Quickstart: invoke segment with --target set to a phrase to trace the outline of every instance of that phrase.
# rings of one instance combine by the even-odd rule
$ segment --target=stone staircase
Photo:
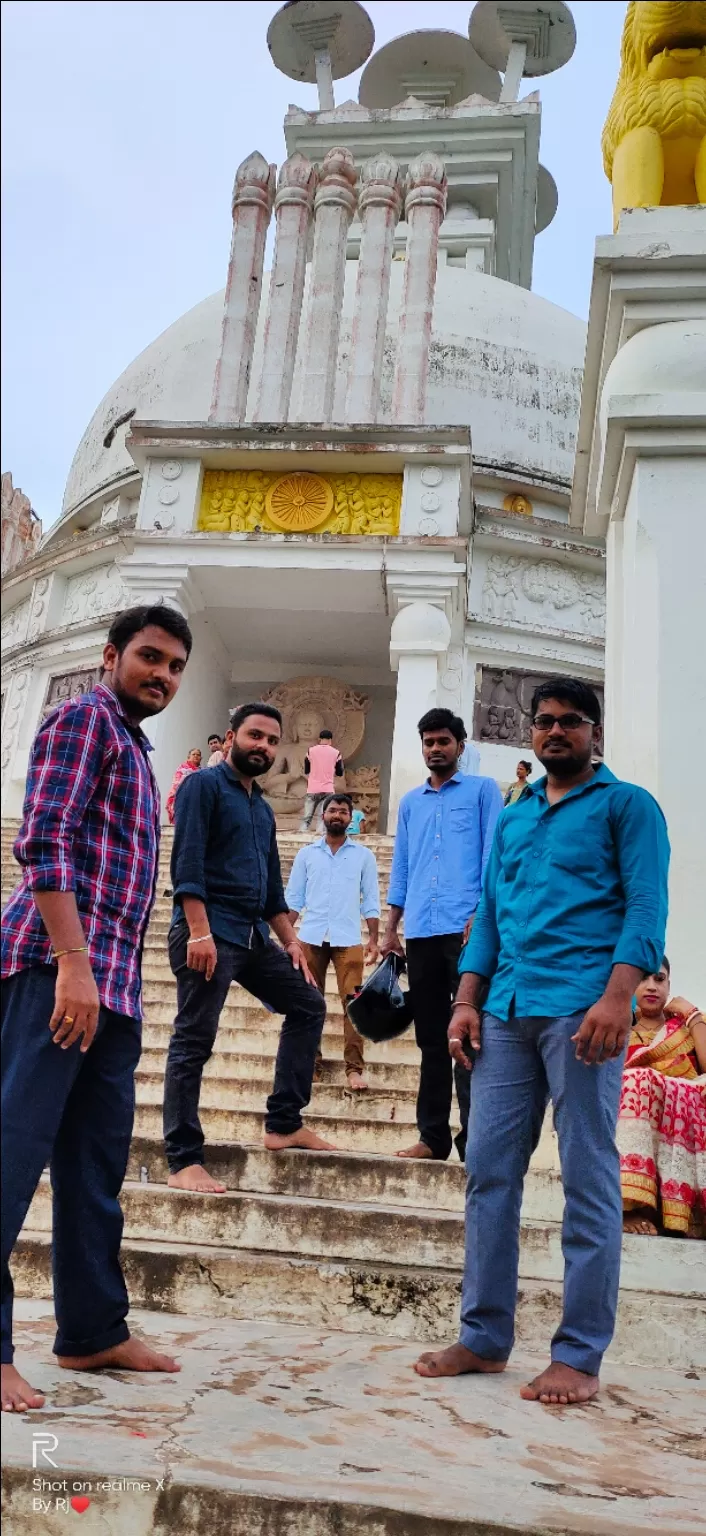
[[[186,1330],[186,1318],[241,1328],[307,1330],[329,1340],[347,1334],[389,1341],[452,1339],[457,1329],[463,1254],[464,1173],[459,1163],[402,1163],[392,1154],[415,1138],[415,1103],[419,1057],[412,1035],[366,1050],[371,1091],[362,1096],[347,1092],[342,1063],[342,1013],[331,975],[327,995],[323,1080],[315,1086],[306,1122],[343,1150],[331,1154],[267,1153],[261,1145],[264,1101],[271,1085],[280,1022],[235,984],[232,988],[203,1085],[201,1114],[208,1141],[208,1166],[228,1187],[223,1197],[205,1197],[168,1189],[161,1137],[163,1071],[175,1005],[175,987],[167,959],[170,832],[164,834],[157,898],[147,937],[143,968],[145,1007],[144,1048],[137,1076],[135,1133],[122,1201],[125,1215],[123,1260],[132,1302]],[[696,1243],[625,1238],[618,1324],[610,1359],[618,1368],[638,1365],[684,1373],[706,1363],[703,1249]],[[560,1313],[562,1265],[560,1227],[563,1205],[553,1132],[548,1120],[528,1177],[523,1205],[517,1347],[542,1357]],[[51,1189],[45,1175],[31,1207],[13,1262],[17,1295],[36,1307],[51,1298]],[[2,825],[3,901],[15,880],[11,846],[17,826]],[[367,838],[377,854],[384,897],[391,855],[391,839]],[[303,839],[286,833],[280,840],[285,876]],[[272,1536],[311,1528],[278,1522],[256,1527]],[[350,1529],[369,1529],[361,1503],[361,1524]],[[561,1529],[575,1529],[565,1512]]]

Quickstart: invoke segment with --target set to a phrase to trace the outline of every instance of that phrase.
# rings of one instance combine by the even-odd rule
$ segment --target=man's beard
[[[326,825],[329,831],[335,834],[340,834],[345,832],[347,827],[346,823],[342,821],[330,821],[326,823]]]
[[[576,776],[588,767],[590,759],[586,760],[585,756],[572,753],[568,753],[564,756],[549,754],[543,757],[538,755],[539,759],[546,771],[558,779]]]
[[[230,760],[232,767],[245,777],[253,778],[266,774],[271,766],[271,761],[255,758],[253,754],[237,751],[234,746],[231,751]]]

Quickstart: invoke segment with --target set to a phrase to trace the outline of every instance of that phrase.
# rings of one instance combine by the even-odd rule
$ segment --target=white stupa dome
[[[489,468],[566,491],[572,476],[585,335],[585,323],[564,310],[512,283],[461,268],[441,265],[436,288],[426,418],[430,425],[471,425],[475,469]],[[106,394],[90,422],[75,454],[65,490],[63,517],[109,493],[127,479],[139,477],[125,444],[127,414],[146,420],[206,421],[221,333],[223,292],[208,297],[169,327],[135,359]],[[389,409],[404,265],[393,262],[382,395],[382,421]],[[341,421],[357,263],[348,262],[339,362],[339,390],[333,420]],[[257,388],[261,335],[267,304],[266,278],[253,369],[253,388]],[[295,373],[293,405],[296,409],[298,382]]]

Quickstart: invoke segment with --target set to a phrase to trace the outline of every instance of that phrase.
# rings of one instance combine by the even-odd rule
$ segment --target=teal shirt
[[[574,789],[552,807],[546,799],[546,777],[527,788],[525,795],[499,817],[473,928],[460,960],[460,972],[472,972],[491,978],[485,1008],[499,1018],[561,1016],[587,1009],[602,995],[614,964],[627,963],[653,974],[664,960],[669,844],[664,813],[645,789],[620,781],[602,764],[589,782]]]

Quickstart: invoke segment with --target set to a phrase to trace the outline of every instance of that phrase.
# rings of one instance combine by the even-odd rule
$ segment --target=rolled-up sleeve
[[[459,973],[470,972],[489,978],[494,975],[500,950],[500,940],[496,916],[496,894],[502,854],[501,825],[497,825],[495,831],[484,877],[482,894],[475,916],[470,936],[461,954],[459,962]]]
[[[267,895],[263,915],[267,921],[280,914],[287,913],[289,909],[283,886],[279,853],[277,844],[275,824],[273,817],[268,863],[268,874]]]
[[[211,818],[216,800],[216,775],[194,771],[182,782],[175,803],[175,825],[171,864],[171,875],[174,900],[178,901],[185,896],[192,896],[206,903],[205,854],[209,836]]]
[[[381,909],[377,865],[375,857],[370,850],[366,849],[361,874],[361,906],[362,916],[366,919],[380,917]]]
[[[658,804],[647,791],[637,786],[630,786],[614,816],[613,828],[626,904],[623,926],[613,954],[613,964],[623,963],[638,967],[649,975],[658,971],[664,959],[668,905],[668,880],[670,849],[665,818]]]
[[[400,807],[394,846],[388,895],[388,901],[390,905],[404,908],[406,902],[408,878],[408,839],[407,810],[403,802]]]
[[[77,700],[51,716],[40,728],[33,743],[27,780],[22,827],[14,846],[15,857],[24,868],[29,888],[36,891],[75,891],[76,885],[73,846],[74,835],[96,790],[102,774],[111,757],[111,747],[106,738],[101,713],[94,705]]]
[[[307,871],[307,849],[300,848],[294,859],[288,883],[285,892],[285,898],[289,909],[301,913],[304,909],[306,901]]]

